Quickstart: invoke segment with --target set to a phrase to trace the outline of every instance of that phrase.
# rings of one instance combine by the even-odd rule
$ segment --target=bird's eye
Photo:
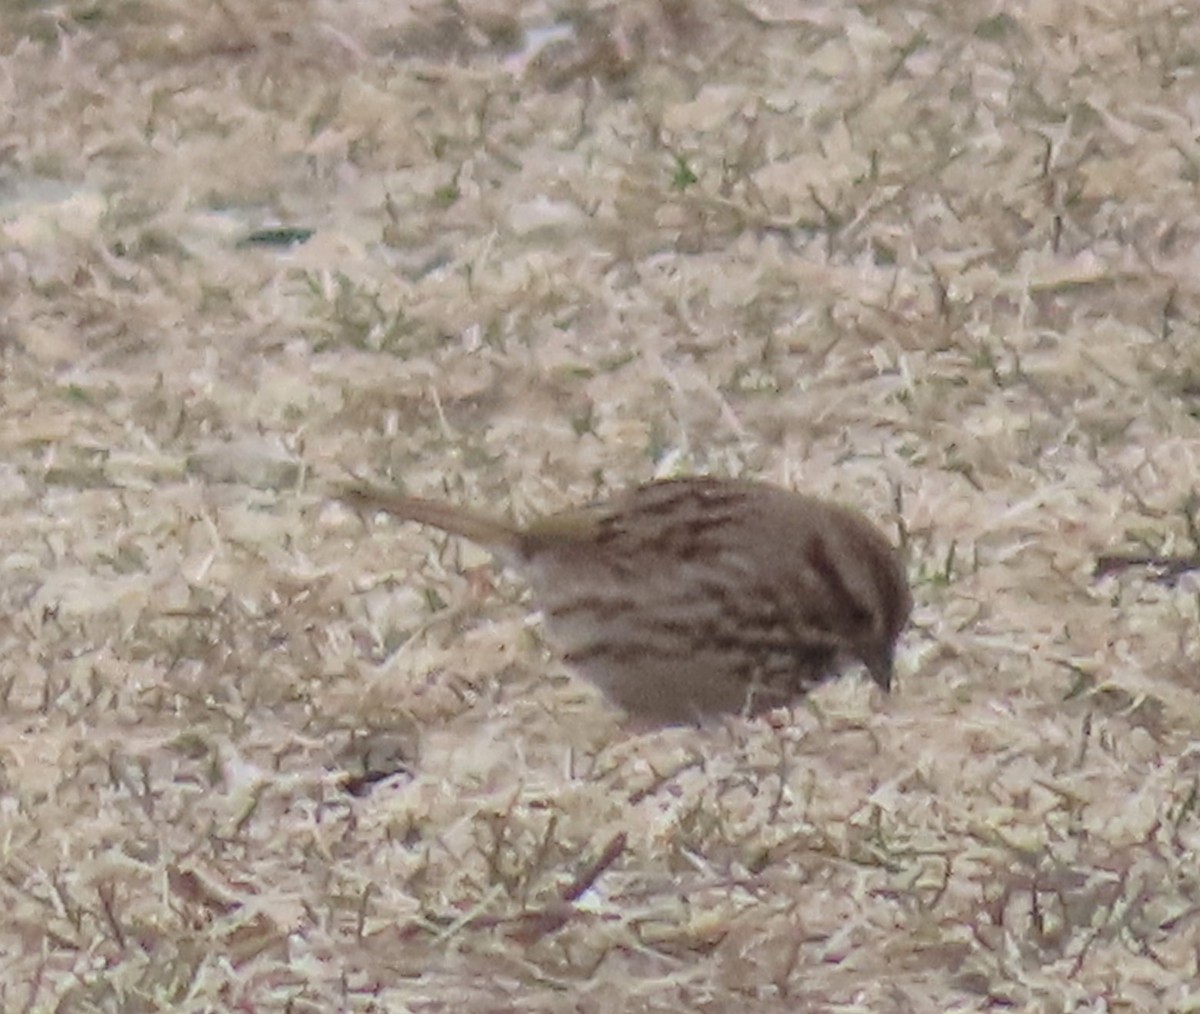
[[[848,615],[852,622],[856,625],[867,627],[872,625],[874,618],[872,612],[867,608],[858,603],[850,603],[847,610]]]

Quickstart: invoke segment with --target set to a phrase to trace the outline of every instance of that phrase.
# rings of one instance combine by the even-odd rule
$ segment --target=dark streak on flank
[[[748,633],[759,635],[753,640],[751,657],[747,658],[747,669],[785,671],[794,664],[827,663],[834,655],[835,646],[815,644],[810,641],[798,642],[780,627],[768,627],[731,631],[682,623],[669,625],[657,623],[644,629],[647,637],[631,642],[597,641],[564,654],[567,663],[581,664],[602,659],[617,662],[635,661],[645,656],[686,659],[698,653],[706,652],[736,659],[746,654]],[[657,633],[682,633],[690,643],[665,645],[654,640],[652,634]]]
[[[633,607],[628,598],[595,594],[565,601],[545,610],[546,615],[552,619],[565,619],[579,614],[604,620],[613,620],[630,611]]]
[[[564,654],[563,659],[567,664],[582,666],[595,661],[606,660],[619,664],[635,663],[647,656],[652,655],[660,658],[678,657],[678,652],[642,642],[634,643],[626,642],[598,641]]]

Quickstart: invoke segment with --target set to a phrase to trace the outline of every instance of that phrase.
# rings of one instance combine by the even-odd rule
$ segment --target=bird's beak
[[[893,652],[889,646],[880,652],[865,657],[864,661],[873,680],[884,692],[890,692],[893,680]]]

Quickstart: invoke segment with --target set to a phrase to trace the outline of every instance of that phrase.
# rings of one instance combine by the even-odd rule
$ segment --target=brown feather
[[[891,687],[894,646],[913,605],[897,551],[870,521],[849,508],[762,483],[696,478],[652,483],[629,490],[608,501],[551,515],[522,528],[462,508],[363,487],[347,489],[341,497],[358,508],[380,510],[472,539],[514,563],[530,583],[551,637],[566,661],[633,716],[660,722],[688,722],[712,713],[755,713],[794,701],[830,674],[839,656],[859,659],[883,690]]]

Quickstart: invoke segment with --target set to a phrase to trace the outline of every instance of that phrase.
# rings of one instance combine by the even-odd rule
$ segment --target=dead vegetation
[[[1198,603],[1195,561],[1200,404],[1196,80],[1200,14],[1169,3],[574,2],[26,3],[0,0],[0,889],[0,1008],[17,1011],[272,1010],[1191,1010],[1200,1000],[1200,800]],[[905,539],[918,607],[887,702],[853,679],[830,685],[788,720],[637,736],[549,660],[513,586],[470,549],[400,525],[363,525],[321,495],[323,481],[367,473],[424,493],[531,514],[652,476],[696,471],[757,475],[854,502]]]

